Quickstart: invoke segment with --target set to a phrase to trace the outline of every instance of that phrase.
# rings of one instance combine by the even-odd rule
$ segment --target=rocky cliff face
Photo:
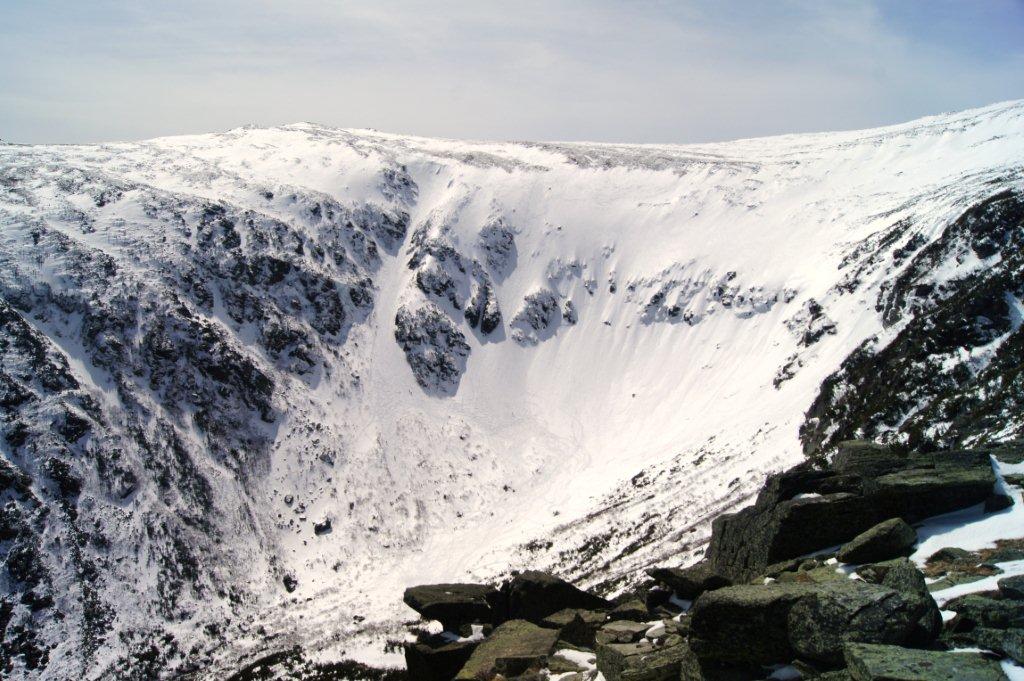
[[[901,437],[916,445],[925,440],[955,447],[996,435],[1001,438],[1020,437],[1022,424],[1019,417],[1024,396],[1021,323],[1024,304],[1024,195],[1002,190],[972,206],[942,230],[937,239],[911,253],[905,246],[892,253],[893,261],[901,266],[898,275],[880,289],[875,306],[892,338],[887,343],[874,335],[863,342],[822,385],[822,390],[808,412],[809,421],[800,429],[806,452],[822,452],[853,435]],[[878,265],[878,252],[862,260],[856,271]],[[897,225],[887,240],[910,225]]]
[[[158,673],[216,674],[297,646],[329,659],[391,662],[402,611],[392,595],[407,583],[473,575],[490,578],[523,564],[559,569],[590,584],[620,585],[669,554],[685,561],[701,553],[714,516],[748,500],[766,475],[855,434],[958,445],[1019,436],[1023,106],[1013,103],[878,130],[683,147],[481,144],[409,138],[307,125],[89,147],[0,147],[0,666],[9,677],[147,678]]]

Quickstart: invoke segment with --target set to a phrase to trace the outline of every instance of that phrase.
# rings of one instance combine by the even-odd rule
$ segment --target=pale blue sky
[[[133,3],[123,0],[0,0],[0,139],[15,142],[87,142],[222,130],[248,123],[267,125],[308,120],[343,127],[371,127],[395,132],[465,138],[693,142],[789,132],[867,127],[1024,96],[1024,0],[807,0],[547,1],[487,2],[190,0]]]

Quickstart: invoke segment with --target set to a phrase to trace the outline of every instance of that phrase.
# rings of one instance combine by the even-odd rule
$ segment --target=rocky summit
[[[999,578],[1020,568],[1024,540],[1006,539],[984,555],[949,545],[927,557],[919,555],[928,541],[943,537],[951,524],[1000,527],[998,514],[983,503],[1002,484],[999,455],[1014,460],[1019,450],[917,451],[859,441],[845,441],[831,460],[806,463],[768,478],[752,507],[716,520],[705,558],[694,566],[649,568],[650,581],[604,598],[579,590],[553,575],[529,570],[500,585],[429,585],[410,588],[405,602],[427,620],[433,604],[408,598],[408,594],[445,592],[466,602],[460,618],[442,635],[413,634],[404,647],[410,679],[563,679],[574,681],[746,681],[787,678],[875,681],[940,681],[948,679],[1005,679],[1023,664],[1024,606],[1021,571]],[[470,606],[477,594],[489,594],[493,603],[519,603],[483,611]],[[978,577],[957,577],[957,566],[984,566]],[[1021,532],[1019,507],[1016,518],[998,532]],[[454,644],[465,661],[459,671],[450,660]],[[982,581],[999,577],[990,590]]]

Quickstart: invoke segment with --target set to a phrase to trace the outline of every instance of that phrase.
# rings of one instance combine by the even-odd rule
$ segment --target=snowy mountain
[[[397,596],[408,583],[491,578],[525,565],[545,567],[607,591],[623,586],[652,564],[693,562],[702,554],[713,516],[748,502],[766,476],[853,435],[959,444],[1024,437],[1021,321],[1024,309],[1024,102],[1012,102],[880,129],[682,146],[457,142],[303,124],[98,146],[0,145],[0,597],[0,665],[11,678],[139,678],[190,673],[217,678],[262,655],[299,646],[311,659],[400,664],[391,639],[409,615]]]

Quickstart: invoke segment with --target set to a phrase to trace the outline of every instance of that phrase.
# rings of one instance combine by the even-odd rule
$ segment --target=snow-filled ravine
[[[1024,187],[1024,102],[1011,102],[874,130],[787,136],[697,146],[462,142],[302,125],[88,146],[0,146],[0,340],[0,476],[5,513],[0,548],[11,568],[0,579],[9,624],[4,645],[12,677],[113,677],[151,669],[217,673],[298,644],[314,659],[397,664],[406,584],[492,578],[524,566],[552,569],[583,584],[621,586],[653,564],[691,562],[701,555],[713,516],[748,502],[764,479],[859,424],[847,402],[865,372],[840,377],[812,428],[806,418],[823,385],[866,340],[878,352],[929,310],[939,309],[965,278],[1017,272],[1006,240],[971,241],[975,224],[1006,226]],[[933,360],[938,370],[983,378],[1020,339],[1020,292],[1008,290],[977,315],[989,325]],[[907,386],[888,422],[864,421],[870,436],[897,430],[940,393]],[[984,432],[1005,439],[1021,436],[1019,412]],[[968,531],[973,541],[1004,531],[996,514]],[[996,196],[996,209],[961,215]],[[952,420],[927,436],[961,432]],[[921,550],[944,540],[938,525]]]

